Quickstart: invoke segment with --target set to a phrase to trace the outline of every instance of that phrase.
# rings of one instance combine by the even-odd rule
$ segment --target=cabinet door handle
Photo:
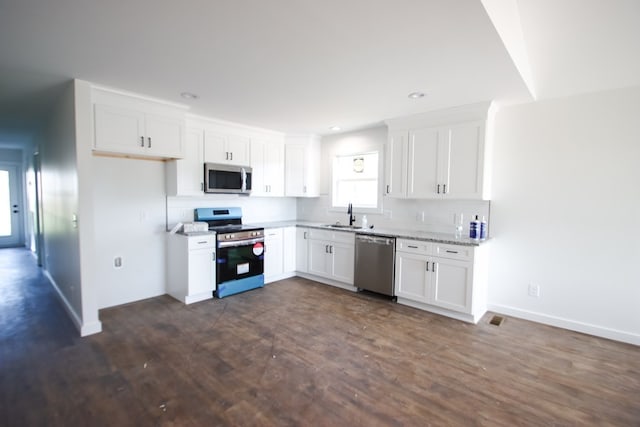
[[[214,251],[212,254],[212,261],[216,261],[216,254]]]
[[[408,248],[416,249],[419,247],[416,246],[408,245]]]
[[[307,238],[307,232],[305,232],[307,231],[303,232],[303,239],[306,240]]]
[[[233,161],[233,152],[230,152],[230,160]]]
[[[144,136],[140,136],[141,143],[141,147],[144,147]]]
[[[303,193],[306,193],[307,192],[307,188],[305,184],[303,187]]]
[[[151,140],[151,137],[148,137],[148,148],[151,148],[151,142],[152,144]]]
[[[443,194],[446,194],[447,192],[447,185],[445,184],[443,184]]]
[[[229,160],[229,152],[225,152],[225,160]]]
[[[333,247],[331,244],[329,247],[330,251],[328,252],[331,254],[333,254]]]
[[[437,194],[440,194],[440,184],[437,184]]]
[[[434,272],[436,272],[436,267],[437,263],[436,262],[432,262],[432,272],[436,273]]]
[[[429,263],[427,260],[426,265],[426,271],[429,271]]]
[[[447,253],[458,254],[458,251],[446,250]]]
[[[204,191],[204,184],[202,181],[200,184],[200,188],[201,190],[199,191]]]
[[[388,194],[390,191],[390,187],[387,183],[386,188],[386,193]]]
[[[328,245],[325,245],[325,253],[328,253]]]

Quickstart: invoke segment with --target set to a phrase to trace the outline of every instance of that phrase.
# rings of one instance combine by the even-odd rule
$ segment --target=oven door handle
[[[253,245],[257,243],[263,243],[264,241],[264,237],[259,237],[259,238],[237,241],[219,241],[218,243],[218,247],[220,248],[235,247],[248,246]]]

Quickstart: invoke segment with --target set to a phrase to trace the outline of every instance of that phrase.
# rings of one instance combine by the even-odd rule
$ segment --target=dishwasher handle
[[[393,238],[382,237],[376,236],[356,235],[356,240],[361,242],[368,243],[383,245],[392,245],[395,243],[395,239]]]

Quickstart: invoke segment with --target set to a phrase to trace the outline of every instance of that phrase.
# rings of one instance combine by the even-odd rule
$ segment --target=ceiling
[[[640,0],[502,0],[516,11],[502,24],[483,5],[493,0],[232,0],[132,0],[125,2],[74,0],[0,0],[0,142],[16,142],[37,127],[68,80],[75,78],[189,105],[193,113],[285,132],[327,134],[334,124],[348,130],[374,125],[387,118],[488,100],[512,103],[607,89],[640,84]],[[506,26],[516,28],[520,39],[509,43],[510,32],[500,30]],[[198,100],[185,100],[179,95],[186,91],[200,95]],[[407,95],[418,90],[427,96],[411,100]],[[523,77],[522,57],[532,78]]]

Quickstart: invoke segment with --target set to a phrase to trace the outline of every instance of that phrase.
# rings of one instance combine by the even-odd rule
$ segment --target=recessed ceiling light
[[[408,97],[412,99],[417,99],[421,98],[425,96],[425,93],[421,92],[413,92],[409,94]]]
[[[334,126],[330,127],[330,130],[333,131],[340,131],[341,129],[341,127],[337,126]]]
[[[193,93],[189,92],[182,92],[181,95],[184,99],[189,99],[194,100],[199,98],[199,96]]]

